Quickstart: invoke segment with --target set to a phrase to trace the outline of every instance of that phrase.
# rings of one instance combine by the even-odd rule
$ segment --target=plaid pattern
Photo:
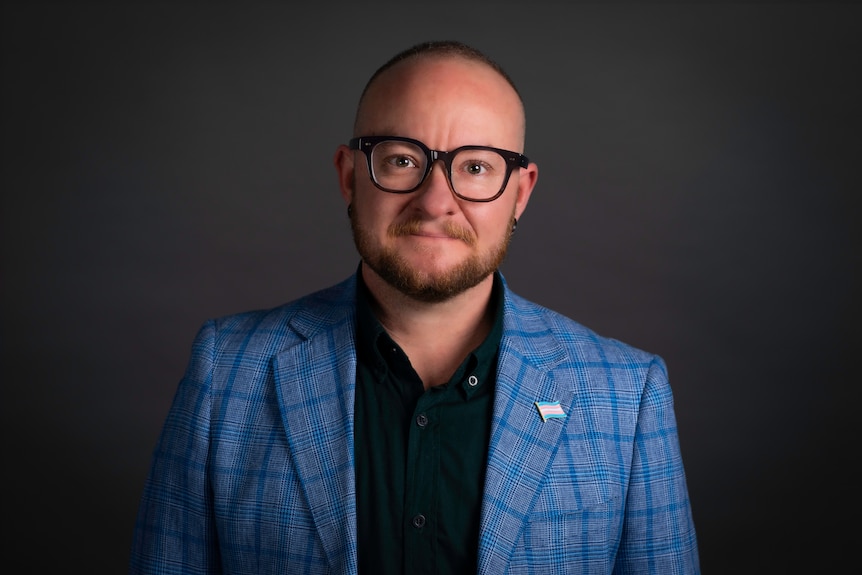
[[[133,574],[356,574],[356,511],[353,462],[353,410],[355,387],[355,275],[343,283],[275,309],[245,313],[207,322],[196,337],[188,369],[179,385],[153,457],[135,526],[129,572]],[[571,320],[514,295],[506,287],[504,321],[488,467],[481,522],[479,572],[487,575],[552,573],[699,574],[698,552],[677,436],[671,392],[662,359],[613,340],[602,338]],[[535,401],[559,401],[568,417],[542,422]]]

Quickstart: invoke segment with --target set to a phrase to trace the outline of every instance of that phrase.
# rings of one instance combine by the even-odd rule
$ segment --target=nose
[[[432,162],[430,171],[420,187],[414,194],[413,203],[414,209],[423,211],[433,218],[453,214],[458,208],[458,201],[452,190],[447,176],[445,164],[441,159]]]

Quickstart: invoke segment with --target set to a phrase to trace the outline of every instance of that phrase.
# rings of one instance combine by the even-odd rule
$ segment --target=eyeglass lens
[[[496,151],[477,149],[466,149],[460,151],[451,159],[449,179],[456,193],[467,198],[480,200],[493,197],[500,191],[506,178],[507,166],[505,159]],[[371,152],[372,175],[379,185],[391,191],[406,191],[416,188],[426,175],[429,158],[425,151],[418,146],[409,142],[389,140],[377,143]]]

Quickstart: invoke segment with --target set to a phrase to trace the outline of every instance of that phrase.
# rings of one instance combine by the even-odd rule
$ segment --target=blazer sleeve
[[[627,492],[623,528],[614,571],[614,575],[652,573],[665,575],[678,574],[696,574],[700,573],[698,549],[680,448],[671,391],[664,362],[657,355],[648,371],[639,409],[634,441],[630,479]]]
[[[151,466],[145,483],[134,530],[129,566],[129,574],[216,574],[221,572],[211,490],[208,480],[209,436],[211,405],[211,391],[215,328],[211,320],[202,326],[194,342],[188,367],[179,384],[152,457]]]

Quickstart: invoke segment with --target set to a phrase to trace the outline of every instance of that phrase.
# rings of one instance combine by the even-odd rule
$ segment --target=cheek
[[[404,208],[405,200],[399,196],[392,194],[385,194],[393,197],[380,197],[383,192],[375,190],[360,190],[354,197],[353,207],[359,224],[369,229],[386,228],[395,220]]]
[[[498,200],[491,204],[476,204],[476,206],[465,209],[464,213],[473,230],[477,233],[481,241],[497,241],[506,234],[511,225],[515,207],[513,202],[501,202],[497,205]]]

